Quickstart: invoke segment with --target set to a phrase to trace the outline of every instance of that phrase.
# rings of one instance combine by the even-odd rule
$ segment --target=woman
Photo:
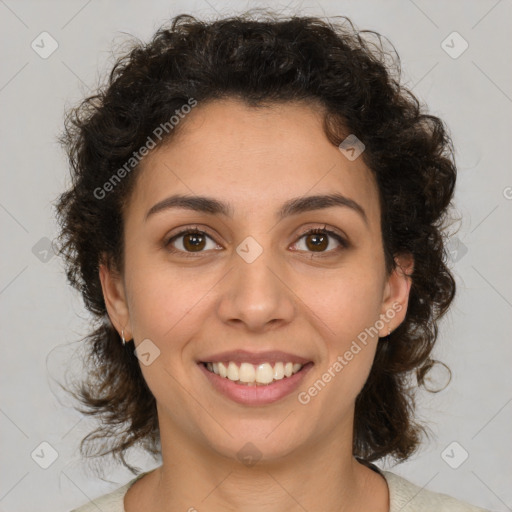
[[[313,511],[483,510],[447,496],[427,491],[371,462],[387,456],[404,461],[417,449],[424,428],[414,420],[414,374],[420,387],[434,362],[430,355],[437,337],[437,324],[454,298],[455,282],[445,263],[443,229],[453,195],[456,175],[451,142],[440,119],[424,113],[413,95],[399,83],[399,66],[387,63],[383,49],[362,38],[347,19],[338,24],[300,16],[291,19],[236,17],[208,23],[183,15],[158,32],[148,45],[139,45],[115,64],[107,86],[69,114],[64,139],[72,167],[73,186],[60,197],[61,251],[67,260],[69,281],[82,292],[86,305],[100,322],[90,338],[90,372],[77,394],[86,412],[102,419],[100,427],[83,441],[82,448],[103,440],[96,453],[113,455],[131,468],[123,456],[130,447],[140,445],[163,461],[161,465],[77,510],[127,511],[227,510],[256,511],[308,510]]]

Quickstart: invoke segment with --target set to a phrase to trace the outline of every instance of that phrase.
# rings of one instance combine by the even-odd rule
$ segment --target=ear
[[[414,268],[414,259],[412,253],[404,253],[394,257],[397,265],[389,277],[384,289],[382,306],[380,319],[384,320],[384,324],[383,328],[379,330],[379,337],[387,337],[390,331],[394,331],[403,321],[406,315],[410,291],[412,280],[411,276]]]
[[[120,273],[108,263],[102,262],[99,266],[99,274],[106,308],[110,319],[120,336],[124,330],[124,336],[127,341],[132,338],[130,323],[129,312],[126,297],[125,287]]]

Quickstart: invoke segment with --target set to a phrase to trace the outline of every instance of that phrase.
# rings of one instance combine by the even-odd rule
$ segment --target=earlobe
[[[406,315],[411,285],[412,285],[412,275],[414,268],[414,259],[412,253],[405,253],[395,256],[396,267],[392,272],[387,281],[382,305],[381,318],[386,319],[385,325],[379,333],[379,337],[386,337],[402,323]]]
[[[120,274],[105,263],[99,264],[99,275],[106,307],[110,320],[118,332],[123,334],[127,340],[131,338],[131,332],[129,314],[126,298],[125,290],[122,278]]]

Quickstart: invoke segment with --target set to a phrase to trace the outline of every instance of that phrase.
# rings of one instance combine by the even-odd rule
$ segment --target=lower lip
[[[275,402],[290,394],[298,387],[308,371],[312,368],[313,363],[309,362],[300,371],[290,377],[286,377],[267,385],[252,385],[238,384],[226,378],[209,371],[202,363],[198,363],[198,365],[215,389],[229,398],[236,402],[247,405],[263,405]]]

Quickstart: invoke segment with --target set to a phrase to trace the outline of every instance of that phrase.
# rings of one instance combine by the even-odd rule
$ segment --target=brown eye
[[[323,251],[328,247],[329,243],[328,236],[324,234],[313,233],[306,235],[306,246],[310,249],[316,251],[316,250]]]
[[[348,243],[338,234],[333,231],[326,229],[321,229],[317,228],[308,231],[301,236],[299,240],[304,239],[305,250],[299,247],[299,250],[303,250],[308,252],[327,253],[335,252],[348,247]],[[331,239],[334,239],[338,244],[338,248],[335,247],[328,250],[326,249],[331,246]]]
[[[205,238],[202,234],[198,233],[191,233],[183,236],[183,245],[187,251],[200,251],[204,248],[205,244]]]
[[[171,252],[196,253],[204,252],[205,249],[215,248],[216,246],[211,237],[202,231],[189,229],[179,233],[168,240],[165,245]],[[211,240],[213,247],[207,247],[207,242]]]

